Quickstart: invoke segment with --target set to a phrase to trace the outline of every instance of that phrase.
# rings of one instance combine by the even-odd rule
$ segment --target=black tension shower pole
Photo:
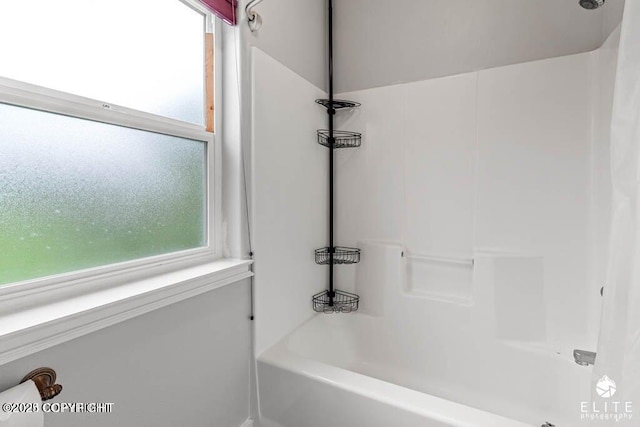
[[[313,296],[312,301],[314,311],[328,313],[347,313],[359,310],[359,295],[335,289],[334,265],[356,264],[360,261],[360,248],[337,247],[334,240],[335,185],[336,181],[334,175],[336,149],[361,147],[361,133],[335,129],[335,116],[339,110],[349,110],[360,107],[361,103],[344,100],[336,100],[334,92],[334,69],[333,0],[327,0],[328,20],[328,81],[329,85],[328,99],[316,99],[315,102],[325,107],[328,115],[328,129],[317,129],[318,144],[328,147],[329,155],[329,197],[328,213],[329,217],[329,246],[315,250],[315,262],[320,265],[329,265],[329,285],[327,289]]]
[[[329,82],[329,99],[330,103],[327,109],[329,121],[329,136],[328,140],[329,146],[329,290],[328,294],[329,300],[329,306],[333,307],[335,294],[334,285],[334,257],[335,253],[334,236],[334,146],[335,142],[334,133],[334,118],[335,112],[334,103],[333,72],[333,0],[328,0],[328,46],[329,56],[328,60]]]

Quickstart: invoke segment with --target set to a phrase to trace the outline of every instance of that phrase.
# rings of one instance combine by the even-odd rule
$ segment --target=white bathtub
[[[554,412],[552,407],[545,408],[545,402],[560,394],[563,388],[554,383],[541,385],[521,383],[518,377],[508,376],[513,367],[505,367],[506,377],[496,378],[496,384],[512,384],[499,392],[500,388],[485,384],[483,377],[494,370],[501,371],[500,365],[484,366],[474,364],[472,352],[468,353],[469,365],[480,372],[465,384],[452,377],[449,384],[439,375],[430,376],[424,372],[410,372],[391,365],[377,363],[382,355],[374,353],[372,344],[385,328],[380,319],[362,314],[345,315],[321,315],[314,318],[258,358],[258,372],[262,427],[324,427],[329,425],[337,427],[432,427],[449,426],[502,427],[541,426],[546,420],[561,427],[579,424],[571,419],[571,415],[579,415],[579,402],[569,405],[565,414]],[[532,402],[521,401],[521,395],[539,396]],[[545,392],[545,386],[549,386],[547,399],[538,395]],[[550,375],[559,375],[550,365]],[[581,383],[588,382],[588,376],[583,376]],[[366,347],[369,357],[362,353]]]
[[[262,355],[258,361],[261,418],[263,427],[324,427],[329,425],[339,427],[417,427],[464,426],[509,427],[528,426],[523,423],[381,380],[369,375],[360,373],[374,368],[354,360],[354,345],[357,337],[353,335],[355,323],[360,327],[371,320],[362,315],[344,316],[318,316],[298,330],[288,338]]]
[[[561,427],[586,425],[580,418],[581,403],[590,397],[590,369],[573,363],[571,345],[558,345],[545,341],[544,330],[535,326],[545,319],[523,305],[514,313],[502,311],[501,277],[512,287],[509,269],[531,266],[529,276],[535,277],[537,261],[496,254],[476,254],[468,299],[459,298],[460,292],[452,298],[437,298],[412,290],[407,273],[412,271],[401,247],[360,242],[367,254],[355,279],[356,289],[362,299],[360,312],[351,314],[317,315],[258,357],[258,378],[260,413],[263,427],[370,427],[473,426],[477,427],[526,426],[542,426],[547,421]],[[533,294],[527,301],[536,301]],[[530,280],[523,285],[531,287]]]

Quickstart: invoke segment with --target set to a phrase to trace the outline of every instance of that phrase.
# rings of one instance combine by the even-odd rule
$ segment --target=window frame
[[[0,76],[0,103],[87,120],[204,142],[206,143],[206,172],[207,176],[206,191],[207,220],[206,244],[202,247],[100,266],[0,285],[0,303],[27,296],[31,299],[37,294],[42,294],[46,301],[58,297],[63,289],[72,288],[71,294],[76,294],[104,287],[114,286],[141,279],[211,262],[223,258],[221,229],[222,219],[222,194],[221,145],[217,132],[207,131],[207,105],[212,101],[212,105],[221,105],[222,98],[221,87],[220,56],[221,50],[220,37],[213,36],[213,84],[215,88],[213,100],[207,100],[206,92],[203,101],[205,108],[205,125],[194,124],[52,89]],[[221,21],[205,8],[194,0],[177,0],[205,16],[204,38],[211,34],[222,34]],[[214,108],[213,119],[216,124],[221,122],[220,108]],[[206,68],[203,72],[203,82],[207,79]],[[205,59],[209,52],[205,43]]]

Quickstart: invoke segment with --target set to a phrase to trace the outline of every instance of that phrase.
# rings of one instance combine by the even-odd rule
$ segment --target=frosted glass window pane
[[[0,104],[0,284],[18,281],[206,246],[206,143],[105,124],[12,106]]]
[[[204,16],[177,0],[119,0],[99,1],[77,0],[0,0],[0,76],[26,82],[139,110],[198,124],[204,124]]]

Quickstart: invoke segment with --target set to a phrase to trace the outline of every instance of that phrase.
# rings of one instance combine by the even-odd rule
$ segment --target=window
[[[84,0],[32,0],[28,1],[9,0],[0,2],[0,76],[146,112],[202,125],[204,117],[204,40],[205,16],[177,0],[111,0],[105,3],[91,2]]]
[[[15,1],[0,2],[0,177],[0,286],[104,266],[163,261],[198,256],[215,256],[213,216],[216,187],[214,168],[211,16],[197,4],[178,0],[112,0],[98,5],[81,0],[31,0],[27,2]]]

